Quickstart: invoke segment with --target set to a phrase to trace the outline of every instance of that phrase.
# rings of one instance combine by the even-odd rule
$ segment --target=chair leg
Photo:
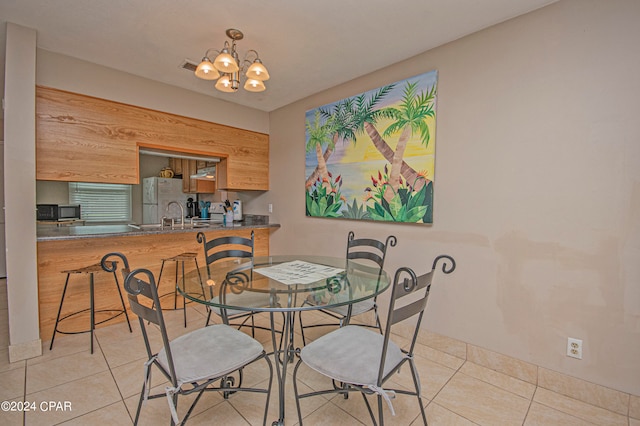
[[[263,420],[263,424],[265,424],[266,425],[269,406],[270,397],[272,388],[273,376],[273,367],[271,361],[270,361],[268,356],[265,354],[264,358],[268,365],[269,369],[269,382],[267,391],[267,395],[265,404],[265,408]]]
[[[422,418],[425,426],[427,425],[427,420],[426,415],[423,404],[421,398],[421,388],[419,376],[417,369],[414,362],[413,358],[409,358],[409,365],[411,372],[414,385],[416,392],[416,396],[418,400]]]
[[[372,424],[376,425],[376,418],[374,414],[370,404],[364,392],[361,392],[361,394],[363,398],[369,413],[372,420]]]
[[[135,418],[134,423],[134,425],[137,425],[138,423],[141,410],[143,402],[144,384],[143,386],[143,390],[141,393],[139,400]]]
[[[142,406],[144,400],[144,396],[147,391],[146,387],[148,382],[150,386],[150,379],[149,381],[152,366],[150,365],[148,369],[146,369],[145,381],[144,381],[140,395],[139,401],[134,422],[134,426],[138,424],[138,422]]]
[[[302,321],[302,311],[299,311],[298,313],[299,315],[299,319],[301,331],[301,335],[303,344],[303,347],[306,346],[306,340],[304,332],[304,327]]]
[[[383,406],[384,402],[381,395],[377,395],[377,399],[379,416],[379,425],[382,426],[384,425],[383,410]]]
[[[383,332],[377,308],[377,304],[374,303],[374,308],[373,306],[375,320],[375,324],[377,327],[381,335]]]
[[[52,348],[57,331],[57,328],[59,321],[64,300],[67,289],[68,283],[70,278],[70,274],[68,273],[66,278],[60,303],[57,315],[53,333],[49,349],[52,350]]]
[[[177,290],[178,276],[178,261],[175,261],[175,268],[174,287],[174,310],[178,309],[177,308],[177,300],[178,294]]]
[[[195,265],[199,280],[201,288],[203,299],[206,297],[205,293],[205,289],[204,287],[202,278],[197,260],[197,258],[194,258]]]
[[[116,287],[118,291],[122,306],[124,314],[125,315],[129,330],[132,332],[132,329],[128,315],[125,305],[122,293],[120,288],[119,283],[116,272],[114,271],[113,273],[116,286]]]
[[[196,398],[185,415],[181,422],[183,426],[187,421],[193,410],[201,397],[206,389],[206,387],[200,390]]]
[[[186,296],[183,296],[183,310],[184,326],[186,329],[187,325],[187,317],[186,308],[187,300]],[[182,271],[182,286],[183,292],[186,292],[185,275],[185,263],[183,260],[181,263],[182,268],[181,273]],[[177,275],[177,271],[178,265],[176,262],[176,273]],[[178,285],[176,279],[176,290]]]
[[[174,393],[172,397],[173,405],[175,408],[177,413],[178,407],[178,393]],[[171,422],[171,426],[175,426],[175,423],[172,415]]]
[[[164,269],[165,264],[165,260],[162,260],[161,268],[160,270],[156,284],[156,289],[160,290],[159,289],[159,288],[161,281],[162,276]],[[153,310],[155,305],[153,302],[152,304],[152,308]],[[160,305],[160,309],[162,308]]]
[[[294,369],[293,374],[293,385],[297,411],[299,425],[302,426],[302,418],[301,411],[299,394],[297,384],[297,375],[298,369],[302,362],[301,358],[297,363]]]
[[[89,276],[90,282],[90,322],[91,320],[90,329],[91,342],[90,347],[90,353],[93,354],[94,350],[94,340],[95,318],[94,292],[94,274],[90,272]]]

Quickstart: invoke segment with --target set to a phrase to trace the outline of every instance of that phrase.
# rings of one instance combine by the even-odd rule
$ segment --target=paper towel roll
[[[242,208],[242,204],[241,200],[237,199],[239,200],[234,200],[233,205],[233,220],[236,221],[242,221],[243,217]]]

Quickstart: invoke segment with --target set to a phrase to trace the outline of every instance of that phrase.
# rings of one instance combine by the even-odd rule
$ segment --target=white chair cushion
[[[233,328],[223,324],[219,324],[202,328],[179,337],[170,342],[171,351],[178,381],[178,387],[184,384],[222,376],[232,372],[252,361],[262,354],[264,348],[259,342],[247,335]],[[169,368],[164,347],[158,354],[157,360],[168,373]]]
[[[362,327],[356,326],[345,326],[321,337],[303,348],[300,353],[300,357],[309,367],[322,374],[338,381],[360,385],[377,385],[378,373],[380,365],[384,336]],[[385,376],[406,357],[395,343],[389,341],[384,371]]]
[[[375,305],[374,299],[369,299],[364,301],[355,303],[353,305],[351,315],[353,316],[361,314],[369,311],[373,309]],[[345,317],[347,316],[349,305],[344,305],[331,308],[324,308],[323,310],[329,311]]]

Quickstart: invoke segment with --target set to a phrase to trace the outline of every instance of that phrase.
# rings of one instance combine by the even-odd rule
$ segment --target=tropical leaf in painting
[[[344,218],[353,219],[370,219],[369,213],[364,209],[364,204],[358,205],[356,200],[354,197],[352,205],[347,204],[347,208],[342,214]]]
[[[429,206],[423,217],[423,223],[433,223],[433,182],[429,182],[426,186],[425,195],[425,201],[422,203],[427,206]]]
[[[313,185],[306,192],[305,198],[306,216],[325,217],[338,217],[345,201],[344,197],[340,193],[340,188],[342,183],[340,175],[333,179],[329,172],[329,179],[317,179]]]
[[[387,168],[385,165],[384,171],[379,171],[377,177],[371,176],[373,188],[367,188],[366,192],[366,201],[373,201],[373,205],[367,205],[367,211],[373,220],[417,223],[421,221],[425,223],[431,223],[424,220],[430,218],[427,214],[430,210],[432,197],[427,197],[428,194],[432,194],[432,183],[422,186],[417,190],[403,182],[403,185],[396,191],[391,199],[387,200],[384,196],[389,187]]]

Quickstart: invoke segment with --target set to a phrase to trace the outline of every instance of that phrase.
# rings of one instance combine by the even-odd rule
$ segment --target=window
[[[69,202],[72,204],[81,204],[81,215],[83,219],[89,222],[119,222],[131,220],[131,186],[124,184],[73,183],[69,183]]]

